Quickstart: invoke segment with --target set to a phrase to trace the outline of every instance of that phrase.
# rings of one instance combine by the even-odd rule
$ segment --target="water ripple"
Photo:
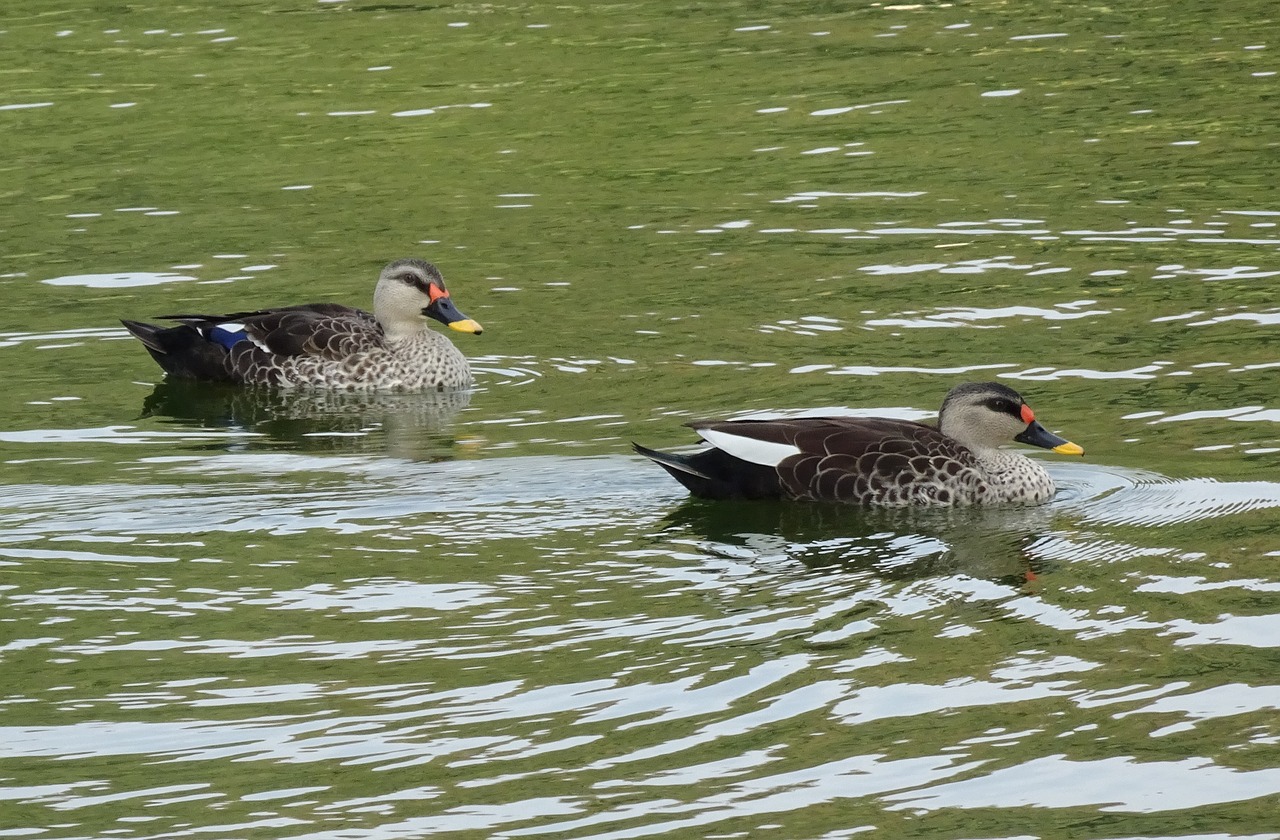
[[[1174,482],[1144,483],[1125,488],[1103,499],[1096,499],[1079,506],[1078,510],[1084,521],[1099,523],[1150,526],[1196,521],[1280,507],[1280,483],[1266,482],[1223,482],[1206,478],[1192,478]]]
[[[1280,793],[1280,768],[1245,771],[1223,765],[1207,757],[1190,757],[1174,761],[1144,761],[1130,755],[1091,760],[1074,760],[1062,755],[1051,755],[992,771],[981,777],[936,785],[918,791],[890,794],[885,799],[895,803],[891,808],[926,812],[947,808],[1013,808],[1031,806],[1046,808],[1077,808],[1094,805],[1102,812],[1151,813],[1186,810]],[[1033,789],[1027,789],[1026,779],[1038,780]]]

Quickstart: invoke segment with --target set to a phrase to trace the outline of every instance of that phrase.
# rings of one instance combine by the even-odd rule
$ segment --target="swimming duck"
[[[333,303],[308,304],[221,315],[172,315],[159,317],[182,324],[169,328],[125,319],[121,321],[168,374],[176,378],[289,387],[301,386],[353,390],[441,390],[466,387],[473,381],[466,358],[445,336],[428,328],[427,319],[435,319],[460,332],[480,334],[482,327],[455,308],[438,268],[420,259],[399,259],[383,267],[375,289],[373,313]]]
[[[1020,454],[998,448],[1011,440],[1049,449],[1060,454],[1083,455],[1083,448],[1045,430],[1017,391],[998,383],[965,383],[952,388],[941,406],[937,427],[899,419],[847,417],[808,417],[766,420],[699,421],[688,424],[713,448],[690,456],[664,453],[633,444],[637,452],[662,466],[694,495],[714,499],[785,499],[899,507],[992,504],[1043,504],[1055,494],[1055,484],[1042,465]]]

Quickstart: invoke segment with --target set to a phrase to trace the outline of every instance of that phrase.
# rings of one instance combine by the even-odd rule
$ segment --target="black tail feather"
[[[139,339],[156,362],[169,374],[178,378],[208,381],[233,381],[228,352],[225,347],[205,339],[197,330],[190,326],[164,327],[141,322],[122,319],[122,323],[129,332]]]
[[[702,498],[721,500],[734,499],[777,499],[782,497],[781,484],[775,468],[744,461],[713,447],[691,455],[680,455],[653,450],[633,442],[634,451],[661,466],[692,494]]]
[[[133,320],[121,319],[121,322],[127,330],[150,350],[158,352],[167,352],[164,345],[164,341],[159,336],[166,328]]]

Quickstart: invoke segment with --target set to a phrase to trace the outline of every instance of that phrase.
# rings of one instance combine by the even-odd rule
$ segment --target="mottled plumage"
[[[469,386],[472,378],[465,356],[444,336],[428,328],[427,319],[435,319],[458,331],[480,334],[480,325],[455,309],[438,269],[420,259],[401,259],[384,267],[375,290],[373,313],[333,303],[309,304],[219,315],[179,315],[159,316],[182,324],[167,328],[134,321],[121,321],[169,375],[179,378],[288,387],[302,386],[354,390],[439,390]]]
[[[659,452],[636,445],[636,450],[663,467],[695,495],[712,499],[767,498],[892,506],[939,506],[1010,503],[1041,504],[1055,494],[1054,482],[1041,465],[1019,454],[998,449],[1001,444],[1017,440],[1065,454],[1082,454],[1083,449],[1043,429],[1018,393],[998,383],[966,383],[951,390],[943,404],[937,427],[910,421],[882,418],[836,417],[711,421],[689,423],[714,448],[689,456]]]

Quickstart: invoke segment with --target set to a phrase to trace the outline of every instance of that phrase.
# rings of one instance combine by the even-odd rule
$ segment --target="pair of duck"
[[[1015,441],[1070,455],[1083,455],[1081,447],[1045,430],[1017,391],[997,383],[965,383],[950,390],[942,405],[937,426],[888,418],[812,417],[765,420],[698,421],[689,424],[711,447],[694,455],[666,453],[634,444],[637,452],[660,465],[695,496],[714,499],[783,499],[891,506],[940,506],[1013,503],[1040,504],[1052,498],[1056,486],[1041,464],[1000,446]],[[374,292],[374,313],[336,304],[312,304],[217,315],[160,316],[180,324],[169,328],[128,320],[122,322],[166,372],[178,378],[246,384],[362,390],[446,390],[470,386],[471,374],[465,357],[447,338],[427,327],[432,318],[459,332],[479,334],[482,326],[457,310],[438,268],[420,259],[401,259],[383,268]]]

